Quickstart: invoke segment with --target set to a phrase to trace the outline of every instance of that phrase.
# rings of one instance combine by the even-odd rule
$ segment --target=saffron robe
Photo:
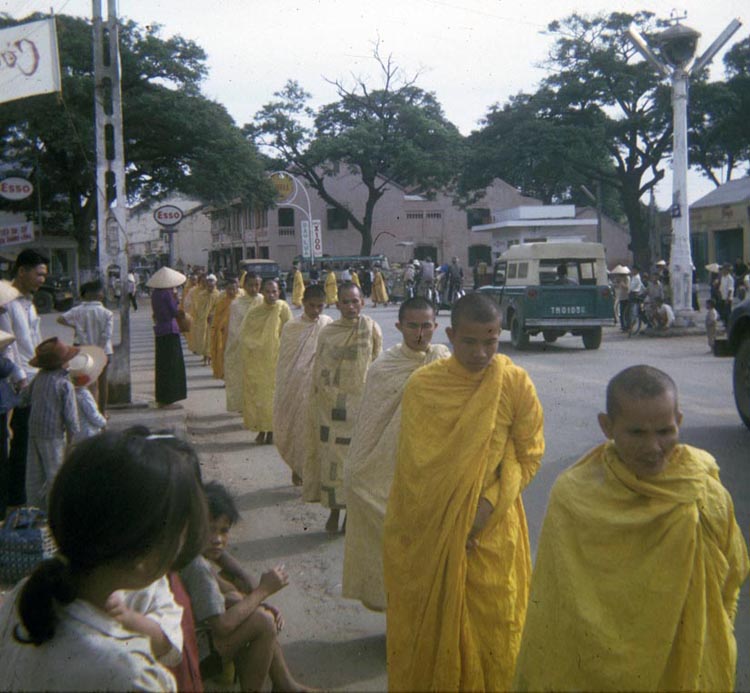
[[[326,295],[326,305],[331,305],[338,302],[338,288],[336,275],[334,271],[332,270],[327,272],[325,279],[324,288]]]
[[[259,294],[252,296],[245,294],[232,303],[230,308],[227,341],[224,356],[224,366],[226,390],[226,403],[227,411],[234,412],[243,412],[243,381],[241,344],[239,339],[242,322],[249,309],[263,302],[263,297]]]
[[[504,355],[496,355],[484,371],[470,373],[453,357],[419,368],[410,378],[404,391],[398,457],[384,524],[384,573],[387,602],[387,661],[390,690],[403,691],[439,690],[444,691],[471,690],[504,691],[510,689],[525,616],[531,572],[530,549],[521,492],[537,472],[544,449],[542,409],[528,374]],[[476,538],[477,546],[467,550],[467,542],[482,496],[495,508]]]
[[[345,467],[344,483],[347,512],[342,591],[343,596],[359,600],[370,610],[384,611],[386,606],[383,579],[382,542],[385,512],[395,468],[400,427],[402,394],[408,378],[418,368],[438,359],[451,357],[450,350],[444,345],[430,345],[427,351],[414,351],[404,344],[398,344],[384,352],[368,369],[363,398],[364,405],[359,410]]]
[[[361,405],[367,369],[374,359],[378,357],[382,348],[382,333],[379,326],[369,316],[361,315],[354,319],[339,318],[322,329],[318,341],[313,369],[312,423],[315,437],[315,448],[306,460],[303,478],[303,497],[309,501],[320,501],[323,506],[333,509],[344,508],[343,485],[344,466],[355,421]]]
[[[238,296],[231,297],[222,292],[220,297],[215,306],[211,320],[210,331],[210,348],[211,364],[214,377],[222,380],[224,376],[224,353],[226,346],[227,335],[228,331],[230,307]]]
[[[188,347],[196,354],[204,356],[210,356],[209,324],[209,318],[220,296],[220,292],[216,289],[210,290],[203,288],[197,288],[191,292],[191,307],[193,320],[188,337]]]
[[[291,309],[285,301],[279,300],[269,306],[265,301],[247,311],[240,330],[243,379],[243,414],[244,424],[247,429],[255,431],[273,431],[273,407],[276,369],[279,353],[281,331],[285,323],[292,319]]]
[[[293,283],[292,302],[293,306],[298,308],[302,306],[302,303],[305,289],[304,280],[301,271],[295,269]]]
[[[351,274],[351,280],[355,285],[361,289],[361,285],[359,277],[356,271],[352,271]]]
[[[380,303],[387,304],[389,300],[389,298],[382,272],[376,270],[373,282],[371,298],[374,304]]]
[[[276,382],[273,424],[274,442],[283,460],[298,476],[303,477],[306,458],[314,447],[314,440],[310,418],[313,365],[319,334],[324,327],[333,321],[328,315],[320,315],[317,320],[312,320],[304,314],[297,319],[286,323],[282,331],[279,355],[276,373]]]
[[[637,478],[620,460],[612,441],[593,450],[559,477],[552,490],[538,549],[527,621],[513,690],[554,691],[734,691],[736,650],[733,628],[740,586],[749,572],[747,548],[735,518],[731,497],[719,480],[718,465],[707,452],[683,444],[675,447],[663,472],[652,477]]]

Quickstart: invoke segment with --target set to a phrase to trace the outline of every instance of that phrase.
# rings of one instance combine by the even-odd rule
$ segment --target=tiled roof
[[[699,199],[689,207],[693,209],[733,204],[739,202],[750,201],[750,177],[746,177],[741,179],[729,181]]]

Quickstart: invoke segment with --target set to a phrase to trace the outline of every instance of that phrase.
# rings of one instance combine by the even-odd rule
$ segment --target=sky
[[[409,79],[419,72],[417,86],[435,93],[447,116],[465,135],[478,128],[489,107],[521,91],[533,91],[546,73],[542,66],[554,38],[544,33],[549,22],[576,12],[587,15],[606,14],[615,8],[603,0],[346,0],[219,0],[211,3],[192,0],[121,0],[117,5],[117,13],[142,25],[161,24],[163,37],[179,34],[195,41],[207,52],[209,73],[203,92],[225,106],[239,126],[244,124],[290,79],[296,79],[312,96],[313,107],[336,100],[335,88],[325,80],[341,80],[350,87],[359,76],[371,84],[379,84],[378,68],[371,55],[377,41],[382,55],[391,55]],[[746,22],[714,60],[711,76],[717,79],[722,77],[722,58],[727,48],[750,34],[750,6],[746,0],[669,0],[618,0],[616,9],[632,13],[645,8],[666,19],[672,11],[688,12],[685,23],[703,34],[697,50],[701,53],[734,17]],[[18,19],[36,11],[91,17],[92,6],[89,0],[0,0],[0,10]],[[688,194],[691,203],[714,187],[697,173],[689,175]],[[657,191],[657,203],[665,208],[671,199],[671,169]],[[101,0],[103,15],[107,13],[108,0]]]

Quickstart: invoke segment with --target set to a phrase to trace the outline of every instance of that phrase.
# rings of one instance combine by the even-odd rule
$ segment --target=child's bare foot
[[[303,481],[302,477],[295,472],[293,472],[292,475],[292,482],[294,486],[301,486],[303,485]]]
[[[256,445],[261,445],[265,443],[265,436],[266,436],[265,432],[261,431],[256,437],[255,442]]]
[[[272,431],[268,431],[265,435],[265,444],[269,444],[267,445],[273,444],[273,433]]]
[[[338,532],[338,528],[340,511],[337,509],[330,510],[330,514],[325,526],[326,532],[333,534]]]

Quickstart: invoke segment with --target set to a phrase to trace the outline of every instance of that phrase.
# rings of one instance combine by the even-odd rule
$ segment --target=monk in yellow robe
[[[279,299],[279,285],[275,279],[267,279],[262,284],[261,293],[263,297],[262,303],[250,309],[245,316],[240,331],[240,338],[242,354],[243,388],[243,414],[244,424],[247,429],[257,431],[256,444],[271,444],[273,440],[273,409],[276,369],[278,360],[282,328],[292,317],[291,309],[285,301]]]
[[[188,339],[189,346],[194,353],[203,356],[204,366],[208,363],[210,356],[210,316],[221,294],[216,287],[217,281],[215,275],[211,274],[205,277],[205,287],[197,290],[192,301],[192,323]]]
[[[191,274],[188,278],[184,286],[183,285],[179,308],[185,312],[190,314],[188,297],[193,288],[197,285],[198,280],[196,276]]]
[[[228,282],[215,307],[211,318],[210,333],[210,352],[212,369],[214,377],[218,379],[224,379],[224,354],[228,332],[230,309],[232,304],[238,295],[239,287],[237,279],[233,279]]]
[[[331,511],[325,529],[330,532],[338,531],[340,510],[346,507],[343,491],[344,466],[355,421],[361,405],[367,369],[382,350],[382,333],[379,326],[369,317],[361,314],[363,302],[360,290],[351,283],[344,283],[340,289],[337,304],[341,317],[323,328],[319,336],[313,368],[313,392],[311,412],[316,443],[315,448],[306,460],[303,478],[303,495],[306,501],[318,501]]]
[[[311,425],[306,425],[311,407],[311,399],[313,364],[319,335],[322,328],[332,322],[331,318],[323,313],[325,302],[325,292],[322,286],[312,285],[305,289],[302,302],[304,313],[297,319],[286,323],[282,331],[276,377],[273,424],[274,441],[282,458],[292,471],[292,483],[301,486],[306,458],[315,445]]]
[[[360,600],[369,610],[384,611],[386,606],[383,578],[382,546],[384,518],[395,467],[400,427],[402,394],[408,378],[418,368],[438,359],[450,357],[450,351],[446,345],[431,343],[436,326],[434,307],[422,297],[415,297],[401,304],[396,325],[404,340],[381,354],[368,369],[363,398],[364,405],[360,408],[346,462],[344,481],[347,515],[342,592],[344,597]]]
[[[261,279],[256,273],[245,273],[243,279],[244,295],[238,297],[232,304],[230,308],[226,347],[224,354],[224,377],[226,388],[226,406],[228,412],[243,412],[243,384],[242,353],[240,335],[240,329],[245,316],[250,308],[261,303],[264,299],[260,294]]]
[[[361,285],[359,277],[357,271],[352,268],[350,269],[351,277],[351,282],[361,289]]]
[[[336,304],[338,300],[338,287],[337,278],[334,270],[328,265],[324,286],[326,294],[326,308]]]
[[[385,306],[387,306],[389,299],[384,277],[380,268],[376,267],[374,271],[374,276],[371,297],[373,303],[373,307],[377,307],[378,303],[381,303]]]
[[[302,307],[305,286],[302,273],[299,269],[299,264],[295,262],[293,265],[294,269],[293,274],[292,305],[297,308]]]
[[[735,691],[736,646],[733,628],[740,588],[749,571],[747,547],[735,519],[732,498],[720,482],[718,464],[707,452],[678,442],[681,421],[676,384],[666,373],[648,366],[633,366],[617,374],[608,384],[606,413],[599,414],[599,423],[608,441],[591,451],[559,477],[552,490],[538,548],[527,619],[513,690],[536,691]]]
[[[397,691],[509,691],[525,615],[531,572],[530,548],[521,492],[537,472],[544,449],[542,409],[528,374],[507,357],[496,353],[501,323],[496,304],[476,292],[460,299],[453,307],[448,333],[454,356],[419,368],[410,378],[404,391],[398,457],[384,524],[384,574],[387,603],[387,658],[389,689]]]

